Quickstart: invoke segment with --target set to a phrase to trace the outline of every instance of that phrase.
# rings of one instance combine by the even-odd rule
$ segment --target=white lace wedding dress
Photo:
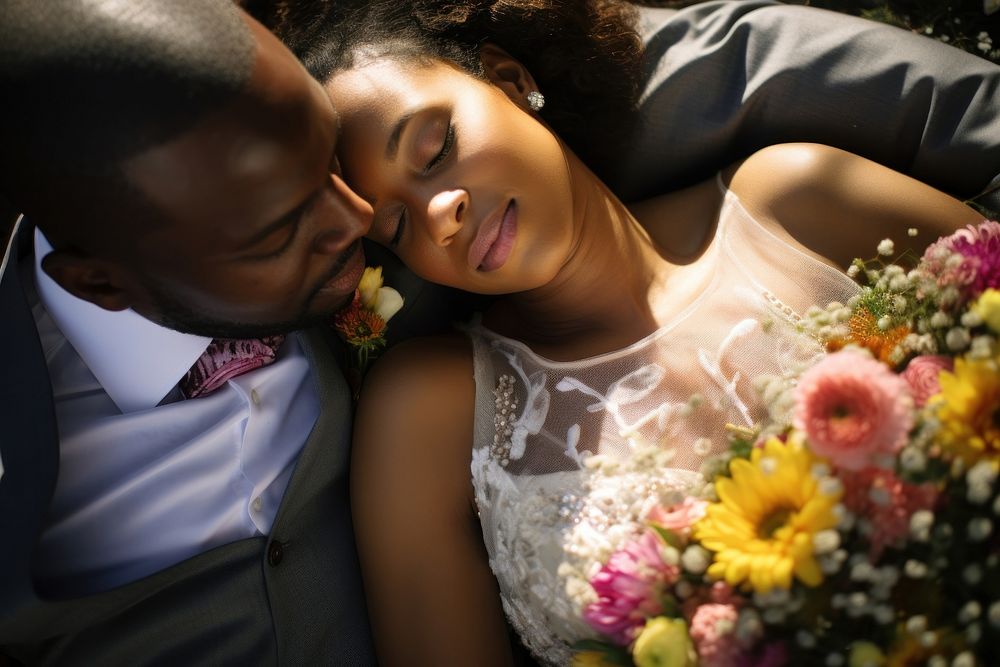
[[[858,288],[846,275],[788,245],[754,220],[732,192],[726,191],[714,239],[698,262],[708,285],[684,311],[650,335],[621,350],[573,362],[555,362],[536,355],[524,345],[475,324],[466,329],[473,341],[477,392],[472,474],[484,538],[507,616],[535,657],[546,664],[567,665],[573,640],[597,636],[581,618],[582,607],[595,596],[587,581],[601,562],[639,527],[639,520],[653,504],[669,504],[702,479],[697,472],[705,458],[727,448],[726,423],[750,427],[767,413],[753,381],[766,376],[787,377],[822,353],[819,344],[795,324],[810,305],[847,300]]]

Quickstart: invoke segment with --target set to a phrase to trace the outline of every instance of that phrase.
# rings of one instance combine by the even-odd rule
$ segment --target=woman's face
[[[523,291],[544,285],[554,277],[570,255],[574,239],[574,214],[570,170],[564,147],[527,109],[522,96],[529,91],[512,82],[511,71],[505,70],[499,86],[475,78],[444,62],[408,63],[389,58],[336,74],[326,86],[340,115],[342,133],[337,152],[345,178],[354,190],[372,203],[375,213],[369,237],[393,250],[416,273],[427,280],[478,293],[497,294]]]

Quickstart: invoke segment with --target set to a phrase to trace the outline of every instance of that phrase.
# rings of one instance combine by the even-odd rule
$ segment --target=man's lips
[[[517,209],[515,201],[511,200],[504,209],[486,219],[481,225],[469,249],[468,261],[470,266],[476,270],[485,271],[492,271],[501,267],[508,259],[513,248],[517,225]]]
[[[360,239],[353,242],[338,258],[337,262],[331,270],[331,277],[321,285],[320,290],[347,294],[353,292],[360,281],[364,269],[365,257]]]

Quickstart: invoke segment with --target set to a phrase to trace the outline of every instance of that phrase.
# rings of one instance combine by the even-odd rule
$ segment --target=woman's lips
[[[517,209],[515,201],[511,200],[501,215],[492,217],[484,222],[470,248],[469,255],[469,264],[480,271],[493,271],[503,266],[509,257],[513,248],[517,230]]]

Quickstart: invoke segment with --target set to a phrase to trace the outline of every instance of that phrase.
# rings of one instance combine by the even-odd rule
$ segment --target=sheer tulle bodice
[[[750,428],[766,414],[755,383],[762,378],[788,378],[823,352],[820,346],[798,326],[799,317],[810,305],[848,299],[858,289],[847,276],[790,246],[756,223],[732,192],[726,192],[713,241],[697,263],[707,277],[705,288],[689,306],[650,335],[624,349],[574,362],[555,362],[536,355],[524,345],[475,324],[467,328],[474,345],[477,394],[472,474],[484,537],[508,617],[535,656],[551,664],[568,664],[571,641],[595,635],[581,619],[581,609],[595,595],[587,582],[600,562],[638,529],[640,518],[655,504],[669,505],[702,480],[698,471],[706,458],[727,448],[726,424]]]

